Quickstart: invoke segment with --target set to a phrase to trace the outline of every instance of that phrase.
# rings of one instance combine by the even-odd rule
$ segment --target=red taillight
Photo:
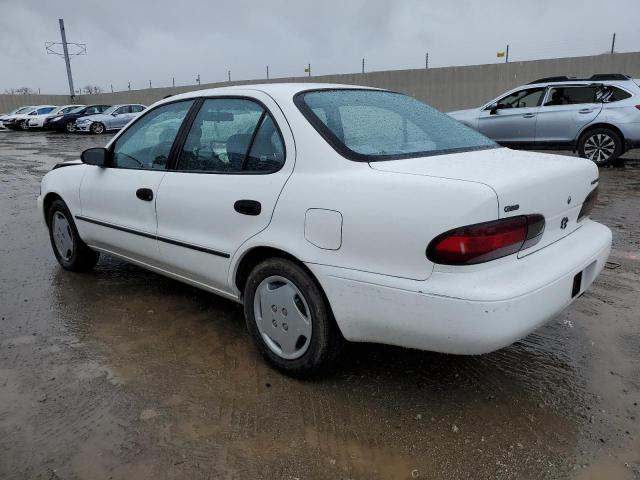
[[[427,257],[434,263],[450,265],[468,265],[481,263],[499,258],[515,253],[524,248],[528,248],[538,242],[541,238],[545,223],[543,215],[523,215],[505,219],[477,224],[454,229],[444,233],[432,240],[427,249]]]
[[[640,110],[640,105],[637,105],[634,107]]]
[[[593,209],[597,201],[598,193],[598,187],[590,192],[583,203],[582,207],[579,213],[577,221],[581,221],[581,220],[589,215]]]

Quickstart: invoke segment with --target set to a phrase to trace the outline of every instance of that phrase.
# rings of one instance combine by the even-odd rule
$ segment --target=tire
[[[94,134],[101,134],[105,132],[105,127],[102,123],[96,122],[95,122],[90,125],[90,132]]]
[[[622,139],[618,133],[611,129],[602,127],[590,130],[583,134],[578,143],[578,152],[581,157],[591,159],[597,166],[605,166],[616,161],[623,152],[623,143]]]
[[[18,126],[20,130],[25,131],[27,131],[29,128],[28,121],[26,120],[22,120],[19,124]]]
[[[47,222],[49,230],[49,235],[52,247],[57,260],[64,269],[77,272],[88,271],[94,267],[99,259],[99,253],[92,250],[83,242],[79,235],[72,216],[65,203],[61,200],[57,198],[52,204],[47,214]]]
[[[75,126],[75,122],[72,120],[68,121],[67,121],[64,126],[66,132],[70,133],[74,133],[76,131]]]
[[[312,376],[326,369],[337,359],[344,342],[320,287],[306,271],[294,262],[281,258],[271,258],[257,265],[249,275],[244,291],[244,310],[247,327],[260,353],[273,367],[290,376],[301,378]]]

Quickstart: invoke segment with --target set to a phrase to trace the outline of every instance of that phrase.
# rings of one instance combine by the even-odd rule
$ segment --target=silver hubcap
[[[63,213],[56,211],[53,217],[52,226],[52,232],[55,246],[59,254],[65,261],[69,261],[73,254],[74,244],[72,231],[69,222]]]
[[[67,131],[72,132],[75,130],[75,127],[73,123],[71,122],[67,122],[66,127]]]
[[[609,135],[600,133],[593,135],[587,139],[584,146],[584,150],[586,157],[595,162],[600,163],[608,160],[613,154],[615,150],[615,142]]]
[[[94,133],[98,134],[102,133],[103,129],[103,128],[101,124],[93,124],[93,129]]]
[[[257,327],[264,341],[270,350],[282,358],[291,360],[301,357],[308,349],[312,333],[312,324],[310,310],[304,297],[298,288],[290,281],[283,277],[277,276],[270,276],[261,282],[256,291],[254,299],[254,314]]]

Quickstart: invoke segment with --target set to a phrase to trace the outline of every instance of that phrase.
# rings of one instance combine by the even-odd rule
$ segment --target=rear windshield
[[[407,95],[385,91],[349,89],[305,91],[297,95],[294,100],[297,106],[316,129],[340,154],[352,160],[363,161],[374,161],[437,155],[499,147],[496,143],[478,132],[463,125],[447,115]]]

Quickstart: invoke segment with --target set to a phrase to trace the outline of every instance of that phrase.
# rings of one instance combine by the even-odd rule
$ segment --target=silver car
[[[621,74],[598,74],[586,79],[563,77],[544,78],[516,88],[478,108],[449,112],[450,116],[479,131],[503,145],[518,148],[572,150],[602,166],[614,161],[627,150],[640,147],[640,81]]]
[[[125,104],[123,105],[114,105],[101,113],[78,118],[75,122],[75,127],[76,131],[85,132],[90,132],[96,134],[101,134],[107,131],[114,130],[119,130],[146,109],[146,106],[138,104]]]

